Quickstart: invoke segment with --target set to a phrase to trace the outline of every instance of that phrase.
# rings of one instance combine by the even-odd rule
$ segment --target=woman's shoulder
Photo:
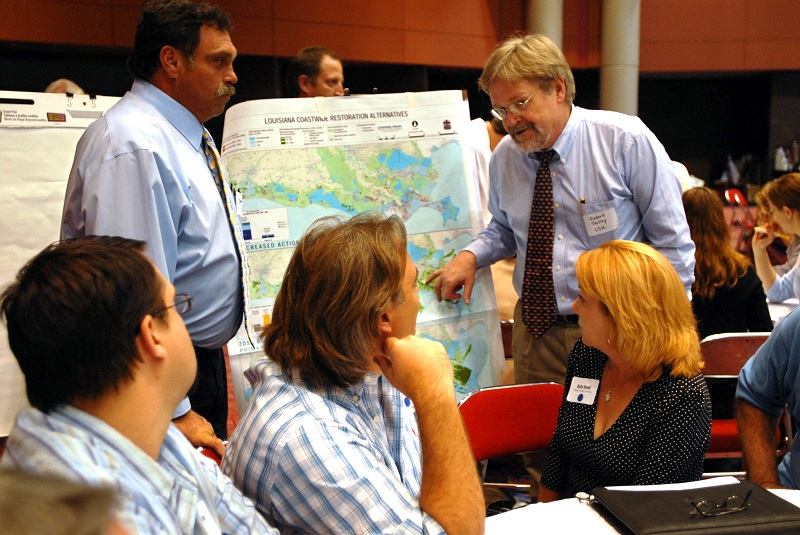
[[[665,394],[672,398],[677,397],[689,396],[703,398],[708,395],[708,388],[704,377],[701,373],[692,377],[678,376],[671,375],[671,368],[667,366],[656,383],[660,383],[661,388]]]
[[[573,348],[569,357],[568,368],[574,371],[573,375],[592,378],[601,376],[606,361],[608,357],[603,353],[597,349],[584,344],[580,338]]]

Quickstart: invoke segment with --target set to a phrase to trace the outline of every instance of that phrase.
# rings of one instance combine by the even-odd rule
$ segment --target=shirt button
[[[377,415],[373,417],[373,421],[376,423],[380,422],[379,421],[379,417]]]
[[[561,271],[561,266],[559,265],[557,265],[555,269],[557,270],[555,271]]]
[[[556,209],[560,208],[560,203],[555,203],[554,206],[555,210]]]
[[[359,396],[357,395],[353,395],[352,397],[352,401],[357,402],[358,402],[359,398]]]
[[[557,237],[558,240],[563,240],[563,235],[560,235],[560,233]]]
[[[364,380],[366,383],[370,383],[371,382],[371,378],[368,374],[367,376],[365,376]]]
[[[560,299],[561,302],[564,302],[566,300],[565,296],[562,296]]]

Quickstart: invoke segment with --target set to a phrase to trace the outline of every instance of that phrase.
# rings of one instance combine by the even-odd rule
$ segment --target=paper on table
[[[735,477],[729,476],[720,477],[697,481],[672,484],[649,485],[627,486],[622,486],[606,487],[610,490],[629,491],[649,491],[656,490],[661,491],[682,490],[704,488],[723,485],[734,484],[740,482]]]
[[[574,498],[570,498],[547,503],[534,504],[486,518],[485,529],[485,535],[507,535],[511,533],[529,533],[533,531],[531,526],[535,525],[537,533],[569,533],[573,532],[590,533],[594,535],[618,535],[619,532],[605,521],[595,508],[580,503]]]

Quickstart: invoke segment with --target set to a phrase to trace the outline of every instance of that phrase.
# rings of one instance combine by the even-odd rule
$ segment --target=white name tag
[[[593,404],[599,388],[600,381],[596,379],[590,379],[578,377],[573,377],[569,389],[567,397],[567,401],[589,405]]]
[[[615,230],[619,227],[619,223],[616,210],[613,208],[608,208],[608,209],[590,214],[584,214],[583,217],[586,228],[589,236],[594,236]]]

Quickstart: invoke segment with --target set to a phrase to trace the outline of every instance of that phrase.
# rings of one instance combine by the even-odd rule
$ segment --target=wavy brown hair
[[[692,287],[693,294],[710,299],[714,297],[717,289],[724,286],[733,287],[746,272],[750,263],[748,258],[734,250],[731,245],[730,231],[724,215],[722,202],[717,193],[706,187],[695,187],[684,192],[682,198],[691,237],[695,244],[695,281]]]
[[[298,244],[292,256],[274,305],[271,322],[263,331],[265,354],[280,366],[285,376],[291,381],[299,377],[310,388],[332,385],[347,388],[362,379],[369,363],[367,359],[379,334],[379,317],[393,304],[402,302],[404,297],[402,287],[406,264],[406,233],[403,221],[399,217],[369,213],[357,215],[346,221],[336,217],[322,218],[312,225]]]

